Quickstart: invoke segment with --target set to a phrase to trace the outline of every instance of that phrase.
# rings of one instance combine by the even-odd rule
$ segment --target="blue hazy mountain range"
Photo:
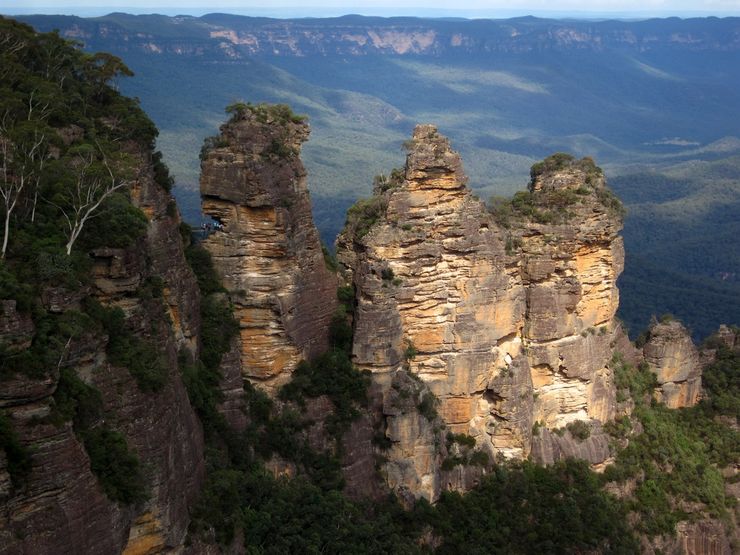
[[[622,316],[635,333],[645,326],[651,314],[674,313],[692,327],[696,336],[706,335],[721,322],[738,323],[740,312],[740,132],[740,18],[653,19],[641,21],[587,21],[522,18],[495,20],[388,18],[354,16],[281,20],[216,14],[199,17],[135,16],[117,13],[102,17],[28,16],[20,18],[43,32],[58,28],[62,35],[82,41],[87,49],[109,51],[121,57],[137,76],[119,83],[125,94],[137,96],[160,130],[159,146],[177,179],[176,191],[186,216],[195,223],[199,218],[197,190],[200,145],[224,121],[224,107],[234,101],[283,102],[310,118],[313,133],[304,150],[317,225],[329,245],[343,224],[345,211],[357,198],[370,194],[373,176],[402,165],[404,154],[400,146],[417,122],[436,123],[462,154],[471,187],[483,198],[510,194],[527,186],[529,165],[555,151],[594,156],[629,209],[624,232],[627,250],[626,270],[622,279]]]

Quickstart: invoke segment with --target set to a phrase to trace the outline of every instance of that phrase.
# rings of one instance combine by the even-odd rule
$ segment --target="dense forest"
[[[614,464],[600,475],[573,459],[544,467],[529,461],[486,461],[489,471],[477,488],[466,494],[447,492],[434,507],[423,501],[408,505],[391,495],[379,500],[354,500],[344,495],[339,460],[342,434],[367,405],[368,377],[353,367],[348,350],[352,332],[346,316],[353,310],[341,288],[337,295],[344,304],[332,325],[332,349],[317,359],[302,363],[274,401],[246,383],[248,425],[244,433],[234,433],[216,407],[221,400],[219,365],[237,328],[208,254],[194,240],[186,224],[180,238],[200,289],[201,349],[197,359],[182,353],[178,369],[206,436],[206,484],[192,509],[188,543],[214,543],[223,547],[240,540],[250,553],[322,552],[345,553],[636,553],[641,537],[672,536],[677,522],[696,516],[712,516],[731,528],[736,499],[726,493],[722,469],[740,460],[740,440],[737,430],[723,423],[740,417],[740,355],[720,342],[707,345],[716,351],[715,361],[705,372],[706,398],[696,407],[672,411],[652,401],[653,375],[643,367],[635,367],[614,354],[619,394],[635,401],[634,413],[609,426],[617,453]],[[73,369],[59,367],[72,338],[106,336],[106,357],[131,373],[141,391],[157,392],[166,380],[161,358],[150,342],[130,332],[124,311],[107,307],[90,296],[91,269],[90,252],[101,247],[127,247],[143,239],[148,217],[131,203],[132,185],[143,162],[152,166],[158,186],[168,192],[173,182],[155,147],[156,128],[135,101],[118,93],[117,81],[132,74],[122,60],[110,54],[90,54],[55,33],[36,34],[29,26],[0,18],[0,189],[4,227],[0,269],[0,299],[31,317],[35,331],[31,344],[0,344],[0,385],[18,375],[57,377],[50,422],[59,426],[71,422],[105,495],[123,507],[134,506],[148,497],[143,465],[105,413],[99,391]],[[17,434],[4,406],[0,410],[0,449],[8,463],[14,493],[22,492],[33,462],[27,441]],[[334,410],[321,424],[332,441],[325,451],[310,447],[305,404],[322,395],[330,399]],[[79,309],[54,312],[40,299],[45,288],[60,284],[79,297]],[[141,298],[155,303],[162,295],[163,282],[152,277],[137,291]],[[295,465],[295,476],[276,478],[266,464],[276,456]]]

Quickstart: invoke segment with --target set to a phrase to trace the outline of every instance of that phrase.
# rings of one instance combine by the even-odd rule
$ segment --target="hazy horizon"
[[[200,16],[210,13],[227,13],[235,15],[284,18],[321,17],[335,17],[351,14],[386,17],[407,16],[438,18],[446,17],[500,19],[525,16],[529,15],[548,18],[603,19],[641,19],[657,17],[723,17],[740,16],[740,0],[706,0],[702,2],[692,2],[681,0],[650,0],[639,2],[628,0],[598,0],[590,2],[579,0],[566,0],[555,4],[539,0],[527,0],[501,3],[507,7],[497,7],[496,3],[486,2],[484,6],[475,0],[461,1],[455,9],[448,8],[446,1],[428,2],[426,6],[416,5],[411,2],[392,5],[381,2],[367,2],[357,5],[325,0],[322,6],[301,5],[301,0],[289,0],[284,3],[274,1],[270,7],[252,6],[230,0],[219,0],[207,5],[199,5],[202,0],[171,3],[167,0],[160,0],[159,5],[132,0],[125,4],[101,4],[84,0],[50,2],[46,0],[9,0],[0,12],[8,16],[37,14],[74,15],[84,17],[95,17],[120,12],[136,15],[151,14]]]

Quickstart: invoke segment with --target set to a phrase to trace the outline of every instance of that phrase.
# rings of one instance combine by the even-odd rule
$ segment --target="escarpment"
[[[37,326],[10,301],[4,301],[0,343],[33,349],[34,344],[48,337],[50,322],[67,322],[60,330],[62,344],[48,343],[47,348],[55,360],[1,376],[0,409],[29,455],[27,474],[0,492],[0,553],[161,553],[177,548],[184,540],[189,520],[189,509],[202,485],[204,476],[202,427],[190,404],[179,370],[178,351],[197,353],[200,320],[198,312],[199,296],[196,281],[185,259],[178,229],[180,222],[172,197],[155,180],[149,151],[131,143],[126,145],[137,175],[130,185],[131,203],[146,215],[144,235],[127,247],[97,247],[89,253],[91,282],[72,286],[54,281],[44,285],[36,311],[46,314]]]
[[[238,109],[205,151],[202,163],[201,190],[203,212],[218,221],[217,230],[203,241],[203,246],[211,253],[215,268],[223,279],[240,324],[240,361],[243,374],[268,391],[272,391],[289,380],[292,370],[302,358],[312,358],[328,348],[328,325],[336,308],[336,280],[326,267],[318,233],[313,224],[305,171],[299,156],[301,145],[308,137],[309,126],[283,106],[245,106]]]
[[[476,449],[489,457],[524,458],[531,453],[546,460],[587,452],[592,463],[602,463],[610,451],[597,432],[587,440],[591,447],[561,445],[556,449],[542,447],[550,432],[576,421],[606,422],[615,415],[615,389],[609,363],[616,340],[622,332],[614,318],[618,303],[616,280],[622,268],[621,217],[598,169],[588,160],[552,157],[534,172],[530,189],[493,214],[467,188],[460,158],[432,125],[419,125],[414,131],[404,172],[380,179],[375,197],[350,208],[347,226],[338,239],[338,257],[356,291],[353,358],[358,367],[371,370],[376,381],[386,386],[386,402],[397,395],[399,374],[408,374],[420,381],[419,405],[428,397],[437,414],[420,426],[419,410],[385,410],[384,427],[392,446],[384,469],[390,485],[434,500],[443,486],[440,466],[451,454],[442,446],[446,432],[474,437]]]

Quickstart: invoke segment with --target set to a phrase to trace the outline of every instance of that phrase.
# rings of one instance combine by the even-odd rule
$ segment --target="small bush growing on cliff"
[[[534,182],[536,178],[545,173],[551,171],[557,171],[563,169],[576,159],[571,155],[566,153],[558,152],[531,166],[530,172],[530,176],[533,182]]]
[[[90,459],[91,468],[98,478],[108,498],[112,500],[129,504],[144,501],[147,497],[144,478],[138,458],[129,449],[124,435],[105,426],[86,431],[82,434],[84,445]]]
[[[7,462],[7,469],[14,487],[19,487],[31,469],[31,459],[30,454],[26,448],[21,444],[17,435],[13,429],[10,421],[4,414],[0,413],[0,448],[4,451]]]
[[[387,199],[382,196],[375,196],[368,199],[363,199],[359,200],[348,210],[345,225],[345,229],[355,242],[361,240],[370,230],[373,226],[385,216],[387,208]]]
[[[293,372],[291,381],[280,389],[279,396],[282,400],[290,400],[302,405],[306,397],[317,397],[321,395],[327,395],[332,401],[337,424],[341,430],[352,420],[358,416],[357,406],[366,403],[366,390],[370,383],[369,372],[360,372],[352,364],[346,352],[336,350],[320,356],[310,362],[302,361]]]
[[[191,245],[184,250],[186,258],[196,277],[199,288],[204,295],[208,295],[213,293],[226,292],[213,265],[211,257],[207,250],[199,245]]]
[[[200,149],[199,158],[201,162],[205,160],[209,152],[217,148],[222,148],[228,146],[228,140],[221,135],[217,135],[213,136],[209,136],[205,138],[203,144]]]
[[[422,396],[417,406],[417,409],[421,415],[429,421],[435,420],[438,416],[436,408],[439,402],[435,395],[429,391],[425,391]]]
[[[650,397],[657,384],[657,380],[655,374],[650,371],[646,363],[642,363],[636,368],[632,365],[626,362],[620,353],[614,353],[610,363],[614,369],[615,385],[618,390],[628,390],[632,398],[637,402],[641,400],[645,397]]]
[[[583,441],[589,438],[591,433],[591,429],[588,423],[581,420],[577,420],[566,425],[566,429],[570,432],[571,436],[578,441]]]
[[[232,121],[243,118],[247,112],[252,113],[260,123],[267,123],[270,121],[280,124],[294,123],[297,124],[305,122],[308,116],[295,114],[287,104],[272,104],[262,103],[255,105],[248,102],[239,101],[228,105],[225,109],[226,113],[232,115]]]
[[[133,334],[125,325],[125,315],[120,308],[106,308],[90,297],[85,303],[85,312],[101,326],[108,335],[108,340],[106,351],[110,362],[114,365],[127,368],[131,374],[135,378],[140,389],[146,392],[158,392],[163,388],[167,380],[167,367],[154,344]]]

